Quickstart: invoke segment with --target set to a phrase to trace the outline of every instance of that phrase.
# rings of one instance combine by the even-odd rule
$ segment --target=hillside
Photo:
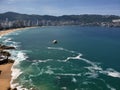
[[[57,16],[59,17],[55,16],[43,15],[33,15],[21,14],[13,12],[5,12],[7,13],[0,14],[0,20],[5,20],[7,17],[10,21],[17,20],[32,20],[30,21],[35,20],[48,20],[57,21],[55,20],[60,21],[72,21],[87,22],[85,23],[90,22],[110,22],[114,19],[119,19],[120,17],[120,16],[110,15],[86,15],[88,14],[82,15],[69,15]]]
[[[101,26],[101,24],[106,25],[110,24],[111,22],[112,24],[112,20],[119,19],[120,19],[120,16],[110,15],[86,15],[88,14],[82,15],[68,15],[58,16],[42,15],[33,15],[23,14],[12,12],[8,12],[4,13],[1,13],[0,16],[0,25],[1,29],[3,26],[3,28],[6,27],[6,23],[7,25],[9,21],[9,24],[8,28],[11,27],[19,27],[34,26],[49,26],[64,25],[74,25],[89,26],[93,25],[96,26]]]

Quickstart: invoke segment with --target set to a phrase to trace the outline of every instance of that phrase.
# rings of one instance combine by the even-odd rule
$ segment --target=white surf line
[[[117,90],[105,82],[105,80],[100,78],[100,80],[104,82],[106,84],[107,88],[109,88],[111,90]]]
[[[107,83],[107,87],[112,90],[116,90],[116,89],[112,87],[108,84]]]
[[[45,70],[42,68],[37,75],[31,75],[33,74],[29,75],[29,79],[32,77],[37,77],[45,73]]]
[[[53,59],[47,59],[43,60],[33,60],[29,62],[38,63],[38,62],[41,63],[45,63],[51,61],[53,61]]]
[[[18,68],[15,66],[18,66],[19,62],[25,60],[26,60],[27,56],[26,55],[23,51],[22,49],[21,51],[15,50],[9,50],[12,54],[11,58],[14,60],[15,60],[15,61],[11,69],[12,72],[11,77],[12,75],[10,83],[11,88],[17,88],[17,90],[30,90],[26,88],[22,88],[24,87],[18,83],[13,83],[13,81],[19,77],[23,72]],[[15,42],[11,40],[14,39],[8,36],[11,35],[16,35],[20,34],[16,31],[14,32],[13,32],[3,35],[5,36],[0,36],[0,40],[2,37],[3,40],[1,42],[6,45],[8,44],[10,46],[15,46],[13,47],[18,48],[20,43],[21,42]]]
[[[70,73],[56,73],[53,75],[62,76],[81,76],[81,73],[76,74]]]
[[[83,55],[80,53],[75,52],[77,51],[72,51],[59,47],[48,47],[48,49],[54,49],[59,50],[63,50],[69,52],[73,52],[71,53],[79,54],[75,57],[69,57],[63,61],[66,62],[71,59],[78,59],[83,61],[89,64],[95,68],[92,69],[98,70],[102,70],[102,68],[98,66],[94,63],[86,59],[80,57]]]
[[[98,72],[109,76],[114,77],[120,78],[120,72],[116,71],[117,70],[111,69],[104,70],[99,66],[95,64],[95,63],[88,60],[80,57],[82,55],[79,55],[75,57],[69,57],[64,61],[67,61],[71,59],[78,59],[83,61],[91,65],[92,66],[84,67],[86,68],[90,71],[96,73],[98,73],[95,71],[99,71]]]
[[[102,69],[97,67],[99,66],[95,65],[96,64],[86,59],[80,57],[83,55],[80,53],[75,52],[77,51],[72,51],[59,47],[47,47],[48,49],[52,49],[61,50],[74,53],[79,55],[75,56],[77,57],[68,57],[68,58],[64,60],[66,62],[71,59],[78,59],[83,61],[95,67],[95,69],[100,69],[100,70]]]
[[[75,51],[71,51],[67,49],[65,49],[61,47],[47,47],[48,49],[59,50],[68,52],[75,53],[77,53]]]
[[[113,71],[108,70],[104,70],[99,66],[97,65],[93,62],[84,58],[81,58],[82,54],[80,53],[75,52],[77,51],[72,51],[59,47],[46,47],[49,49],[61,50],[73,53],[78,54],[78,56],[74,57],[69,57],[63,61],[64,60],[60,61],[62,60],[57,60],[61,62],[66,62],[70,60],[71,59],[76,59],[81,60],[91,65],[92,66],[86,67],[84,67],[93,72],[94,72],[98,73],[95,71],[99,71],[98,72],[109,76],[114,77],[120,78],[120,72],[116,71],[113,69],[111,70]]]
[[[21,61],[26,60],[28,58],[25,53],[21,50],[22,51],[14,50],[9,50],[9,52],[13,55],[11,57],[14,61],[15,59],[15,61],[11,69],[12,73],[11,74],[12,77],[11,78],[10,84],[11,88],[17,88],[17,90],[23,90],[21,89],[27,90],[29,90],[25,88],[21,88],[23,87],[18,84],[20,83],[13,83],[15,79],[17,79],[23,72],[18,68],[17,67],[20,62]],[[21,42],[16,42],[12,41],[12,38],[10,37],[6,37],[6,36],[10,35],[9,34],[5,36],[3,36],[4,38],[2,42],[3,42],[3,44],[15,47],[15,48],[19,47],[19,43]]]
[[[13,83],[13,81],[19,77],[23,72],[18,68],[15,66],[18,66],[21,60],[22,61],[27,59],[27,56],[25,55],[26,54],[21,51],[12,51],[13,57],[11,58],[15,60],[15,61],[11,69],[12,73],[11,76],[12,74],[12,78],[10,84],[11,84],[11,88],[13,88],[17,87],[19,88],[16,89],[20,90],[21,89],[17,89],[20,88],[21,87],[18,87],[19,85],[19,83]],[[26,90],[27,90],[27,89],[26,88]]]
[[[86,67],[87,69],[91,68],[92,69],[101,71],[103,69],[95,64],[95,63],[88,60],[87,59],[81,58],[82,54],[79,53],[78,56],[75,57],[68,57],[66,60],[63,61],[67,62],[68,60],[70,60],[70,59],[78,59],[78,60],[81,60],[91,65],[90,67],[88,67],[88,68]],[[92,66],[92,67],[91,66]]]
[[[82,54],[78,54],[78,56],[74,57],[68,57],[68,58],[64,60],[66,62],[71,59],[81,59]]]
[[[109,69],[99,72],[107,75],[108,75],[108,76],[120,78],[120,72],[117,71],[111,68],[107,68]]]

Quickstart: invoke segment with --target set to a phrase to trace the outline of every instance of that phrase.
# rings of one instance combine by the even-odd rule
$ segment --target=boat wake
[[[59,60],[57,61],[64,62],[68,62],[72,60],[79,60],[84,62],[90,65],[88,66],[82,67],[88,70],[89,72],[84,73],[84,76],[87,76],[89,78],[98,78],[99,77],[100,78],[99,74],[100,75],[101,74],[112,77],[113,78],[120,78],[120,72],[117,71],[111,68],[103,69],[100,65],[100,63],[93,62],[87,59],[81,57],[84,56],[80,53],[75,52],[77,51],[72,51],[59,47],[47,47],[48,49],[55,50],[61,50],[72,53],[77,54],[77,56],[73,57],[68,57],[64,60]],[[71,73],[64,73],[66,74],[62,73],[56,73],[53,75],[57,75],[72,76],[80,76],[81,78],[82,73],[74,74],[75,73],[69,74]],[[106,84],[107,87],[112,90],[117,90],[108,84]]]
[[[67,51],[68,52],[77,54],[77,56],[73,57],[68,57],[64,60],[57,60],[60,61],[66,62],[70,60],[75,60],[73,59],[77,60],[75,59],[83,61],[91,66],[85,67],[83,68],[85,68],[89,70],[89,71],[93,73],[93,72],[100,73],[113,77],[115,77],[120,78],[120,72],[117,71],[111,68],[106,68],[108,69],[104,70],[103,69],[100,65],[100,63],[93,62],[84,58],[81,57],[84,56],[80,53],[78,53],[75,51],[68,50],[60,47],[47,47],[47,48],[52,50],[53,49]]]

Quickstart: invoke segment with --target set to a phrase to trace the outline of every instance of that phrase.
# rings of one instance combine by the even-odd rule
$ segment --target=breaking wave
[[[75,51],[68,50],[60,47],[47,47],[48,49],[52,49],[61,50],[73,53],[77,54],[77,56],[73,57],[66,57],[68,58],[63,61],[66,62],[72,59],[73,61],[75,59],[84,61],[85,62],[91,66],[85,67],[83,67],[87,69],[92,73],[90,74],[96,73],[97,75],[98,72],[109,76],[114,77],[120,78],[120,72],[117,71],[111,68],[109,68],[105,70],[103,70],[103,68],[99,65],[96,63],[81,57],[84,56],[80,53],[78,53]],[[91,73],[86,73],[86,75],[89,74]]]
[[[17,90],[22,90],[20,89],[28,90],[25,88],[21,88],[23,87],[18,84],[20,83],[14,83],[14,79],[15,80],[23,73],[20,68],[19,66],[20,62],[27,59],[28,58],[25,53],[21,50],[22,51],[12,51],[13,57],[11,58],[15,60],[15,61],[12,68],[11,67],[12,72],[11,76],[12,75],[11,83],[10,81],[11,87],[12,88],[17,88]]]
[[[69,62],[71,60],[79,60],[84,62],[88,64],[90,66],[86,66],[82,68],[89,70],[87,71],[89,72],[85,72],[83,75],[89,78],[95,78],[99,77],[99,74],[103,74],[114,78],[120,78],[120,72],[117,71],[111,68],[103,69],[100,65],[95,62],[93,62],[87,59],[81,57],[84,55],[80,53],[79,52],[70,50],[60,47],[47,47],[47,49],[52,50],[58,50],[63,51],[77,55],[75,56],[70,56],[63,60],[58,60],[56,61],[65,63]],[[10,75],[12,75],[11,86],[13,88],[17,88],[19,90],[23,90],[21,89],[27,90],[29,89],[23,88],[23,86],[18,83],[14,83],[14,80],[18,78],[23,72],[21,70],[19,66],[20,62],[26,60],[28,57],[25,50],[10,50],[10,51],[12,54],[11,58],[15,60],[15,64],[14,62],[12,69],[10,70],[12,70],[12,74]],[[48,69],[41,69],[40,71],[39,67],[37,67],[39,71],[39,73],[35,75],[29,75],[29,78],[34,77],[40,76],[41,75],[45,73],[46,74],[58,76],[71,76],[73,77],[72,80],[72,82],[76,83],[77,81],[77,79],[75,77],[81,77],[82,75],[82,73],[56,73],[54,72],[55,68],[52,68],[48,66],[49,67],[45,67]],[[13,46],[17,48],[21,47],[20,46],[20,42],[15,42],[14,43],[13,38],[0,37],[1,38],[3,39],[3,43],[7,45]],[[44,60],[32,60],[32,65],[35,65],[39,63],[45,63],[55,61],[52,59],[48,59]],[[112,90],[117,90],[111,86],[104,81],[106,84],[107,88],[111,89]],[[59,69],[63,70],[61,68],[57,68],[55,69]],[[17,33],[16,35],[18,35]],[[61,77],[57,77],[59,78]],[[63,88],[65,88],[64,86]]]
[[[29,89],[23,88],[21,88],[23,87],[18,84],[20,83],[14,83],[14,79],[15,80],[23,73],[20,69],[19,66],[20,62],[27,59],[29,57],[27,57],[25,52],[24,54],[24,50],[7,50],[12,54],[10,58],[14,60],[15,60],[15,61],[11,69],[12,73],[11,76],[12,76],[10,84],[11,84],[11,88],[17,88],[17,90],[24,90],[22,89],[27,90]],[[18,35],[18,33],[9,33],[11,34],[7,34],[1,37],[0,38],[2,39],[1,43],[2,41],[2,44],[12,46],[16,48],[20,48],[19,47],[20,42],[15,42],[14,43],[13,38],[9,37],[9,35]]]
[[[77,51],[72,51],[59,47],[48,47],[48,49],[52,49],[61,50],[73,53],[77,54],[77,56],[73,57],[68,57],[64,60],[57,60],[59,61],[68,62],[70,60],[77,60],[75,59],[83,61],[88,64],[90,65],[85,67],[84,68],[90,71],[88,73],[87,71],[84,75],[88,77],[89,78],[95,78],[99,77],[99,74],[101,74],[109,76],[115,78],[120,78],[120,72],[117,71],[111,68],[104,69],[99,65],[101,64],[98,64],[87,59],[83,58],[82,59],[82,54],[80,53],[75,52]],[[71,73],[73,74],[65,73],[56,73],[55,75],[72,76],[81,76],[81,73],[77,74]],[[109,88],[111,90],[117,90],[111,86],[110,85],[106,83],[107,88]]]

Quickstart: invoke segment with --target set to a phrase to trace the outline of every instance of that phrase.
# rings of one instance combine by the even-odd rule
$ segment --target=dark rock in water
[[[52,44],[57,44],[59,42],[56,40],[51,41],[54,43]]]
[[[7,51],[0,51],[0,54],[5,56],[10,57],[12,55]]]
[[[17,90],[17,88],[11,89],[13,88],[8,87],[8,89],[6,90]],[[24,90],[23,88],[22,90]]]
[[[8,58],[12,55],[7,51],[0,51],[0,65],[3,64],[10,63],[14,63],[14,60]]]
[[[0,65],[10,63],[14,63],[14,60],[9,59],[5,59],[1,61],[0,60]]]
[[[6,59],[1,61],[0,60],[0,65],[8,63],[8,59]]]
[[[15,90],[17,90],[17,88],[12,89]]]
[[[15,49],[15,47],[10,46],[0,45],[0,49]]]
[[[11,47],[7,47],[4,49],[15,49],[17,48],[13,47],[9,46]]]
[[[8,63],[14,63],[15,61],[11,59],[10,60],[9,58]]]

